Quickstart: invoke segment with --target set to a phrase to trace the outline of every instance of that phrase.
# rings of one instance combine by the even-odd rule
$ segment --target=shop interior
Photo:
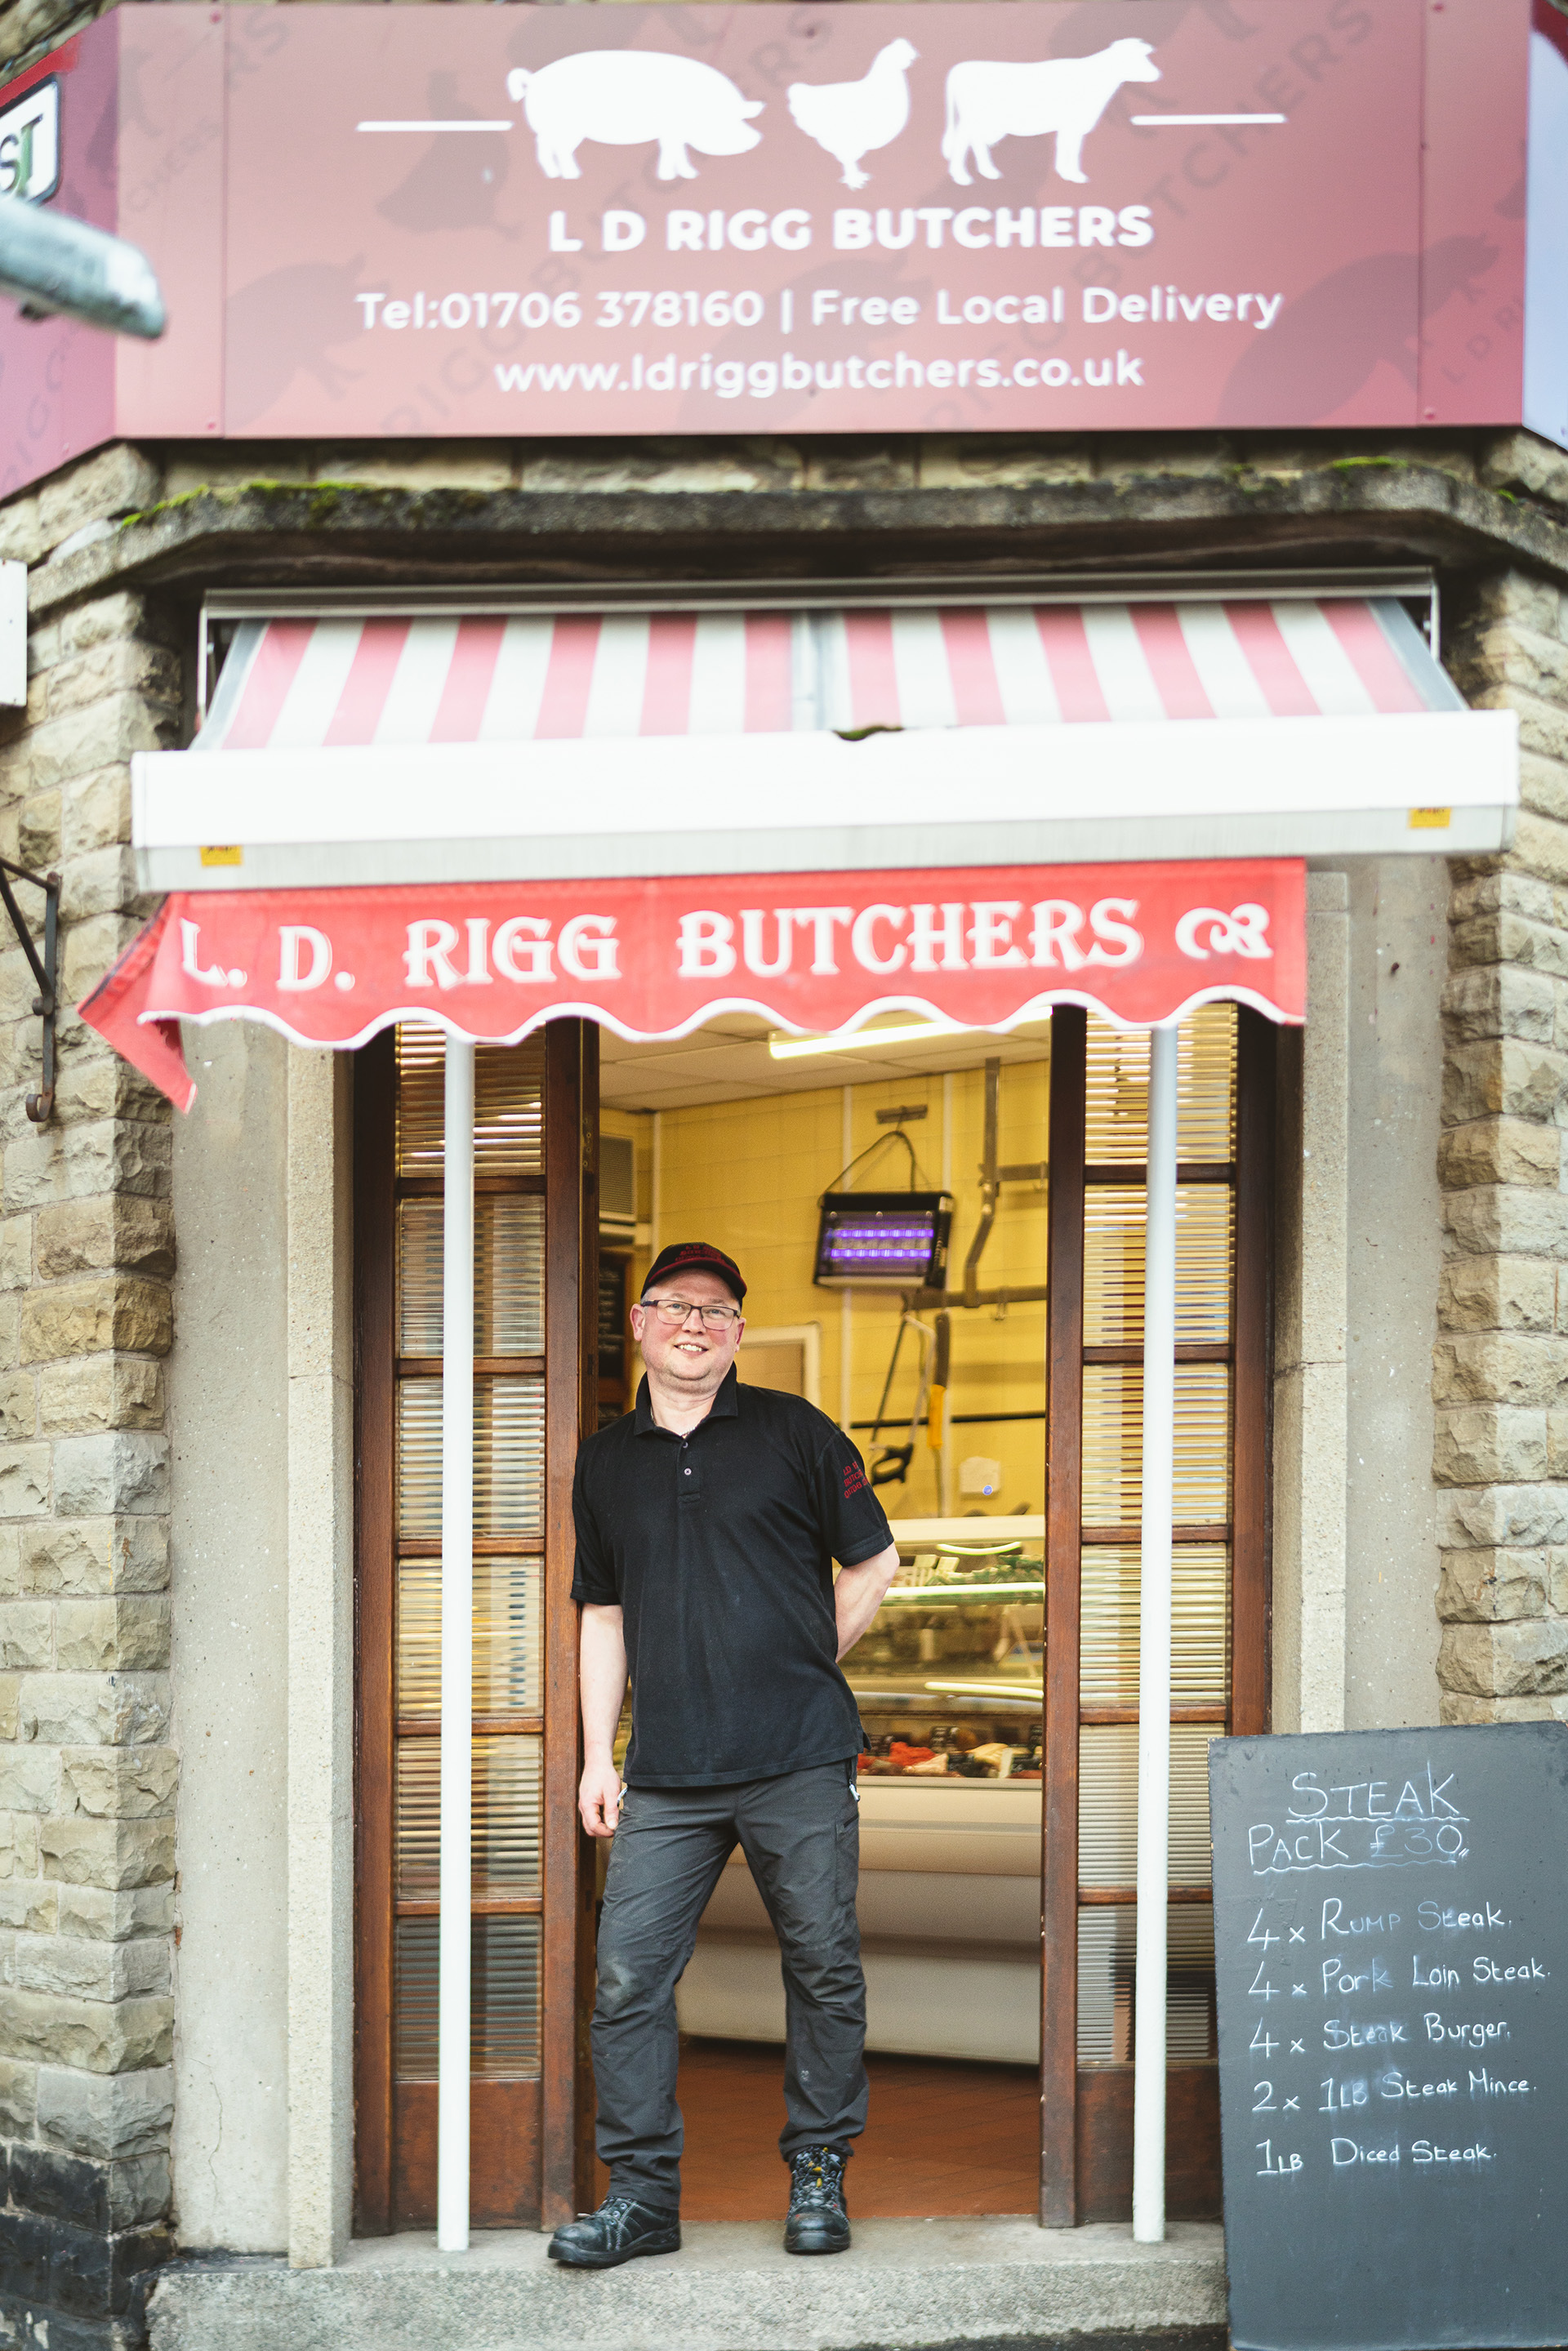
[[[714,1239],[741,1262],[749,1283],[740,1376],[803,1392],[855,1435],[889,1514],[904,1564],[882,1612],[845,1665],[862,1718],[861,1917],[867,1981],[873,2116],[851,2179],[856,2209],[892,2216],[1034,2211],[1038,2197],[1042,1678],[1044,1658],[1049,1019],[995,1037],[889,1015],[852,1040],[786,1039],[737,1014],[674,1044],[634,1047],[604,1033],[601,1063],[602,1412],[623,1411],[635,1389],[625,1314],[654,1246],[687,1233]],[[1084,1229],[1079,1984],[1079,2064],[1124,2070],[1133,2057],[1141,1366],[1147,1039],[1091,1018],[1085,1147],[1092,1172]],[[1167,2043],[1171,2063],[1207,2064],[1215,2056],[1206,1752],[1228,1704],[1236,1016],[1216,1004],[1183,1024],[1180,1056],[1176,1583],[1173,1631],[1172,1875]],[[687,2208],[693,2218],[759,2218],[775,2210],[783,2005],[773,1936],[738,1852],[716,1889],[680,1991]],[[932,1221],[924,1261],[914,1202]]]
[[[789,1039],[737,1012],[677,1042],[633,1045],[601,1030],[600,1419],[628,1409],[639,1376],[627,1315],[655,1249],[676,1238],[709,1238],[736,1257],[749,1282],[739,1376],[804,1395],[854,1434],[890,1518],[903,1564],[883,1607],[845,1665],[864,1727],[860,1894],[873,2101],[851,2177],[851,2208],[870,2218],[1034,2212],[1040,2166],[1041,1772],[1045,1618],[1050,1019],[997,1036],[892,1014],[847,1039]],[[504,2090],[538,2078],[539,1545],[520,1555],[542,1460],[541,1046],[480,1053],[476,1435],[476,2079]],[[1147,1037],[1089,1016],[1084,1099],[1077,2079],[1125,2102],[1133,2040]],[[1178,1047],[1177,1331],[1167,2054],[1173,2068],[1208,2069],[1216,2057],[1206,1752],[1229,1711],[1236,1205],[1237,1016],[1221,1003],[1184,1021]],[[411,1026],[398,1033],[399,1510],[396,2075],[410,2097],[433,2080],[439,1445],[440,1032]],[[777,1944],[740,1853],[722,1873],[680,1990],[685,2209],[693,2220],[777,2217],[783,2007]]]
[[[1049,1021],[1004,1037],[947,1034],[896,1015],[844,1049],[771,1036],[762,1021],[737,1014],[669,1047],[601,1041],[601,1414],[628,1409],[638,1375],[625,1321],[654,1246],[690,1233],[733,1252],[749,1282],[739,1376],[805,1395],[854,1434],[893,1524],[904,1564],[878,1619],[845,1664],[870,1744],[861,1768],[862,1922],[873,2116],[852,2179],[855,2209],[869,2213],[1030,2212],[1037,2200],[1041,1688],[1044,1633],[1044,1383]],[[686,2209],[693,2219],[771,2216],[777,2204],[782,2000],[776,1942],[738,1851],[713,1896],[680,1992]],[[962,1306],[966,1272],[984,1304]]]

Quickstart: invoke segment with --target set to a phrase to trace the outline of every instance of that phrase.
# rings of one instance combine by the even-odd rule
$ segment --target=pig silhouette
[[[695,59],[670,53],[605,49],[568,55],[536,71],[513,68],[506,81],[510,99],[524,100],[527,120],[535,135],[539,169],[549,178],[579,179],[576,150],[584,140],[618,146],[658,142],[657,177],[665,181],[697,177],[686,149],[712,156],[739,154],[759,144],[760,134],[749,127],[749,119],[763,110],[762,102],[747,100],[735,84],[715,68]]]

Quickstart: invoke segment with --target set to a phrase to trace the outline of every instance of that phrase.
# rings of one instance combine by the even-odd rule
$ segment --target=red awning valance
[[[239,1018],[265,1021],[298,1044],[352,1049],[398,1020],[431,1021],[476,1040],[514,1043],[551,1016],[588,1016],[632,1040],[680,1038],[720,1011],[748,1010],[796,1033],[847,1031],[884,1012],[905,1011],[977,1029],[1009,1029],[1062,1003],[1087,1004],[1121,1026],[1166,1024],[1205,1000],[1237,999],[1287,1023],[1304,1018],[1304,867],[1299,860],[1036,866],[176,893],[80,1008],[82,1017],[183,1109],[194,1098],[175,1024]]]

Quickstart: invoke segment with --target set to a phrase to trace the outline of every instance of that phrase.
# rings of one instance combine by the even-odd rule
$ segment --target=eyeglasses
[[[664,1324],[672,1327],[685,1325],[694,1312],[700,1313],[705,1328],[720,1332],[742,1318],[737,1308],[716,1303],[702,1304],[675,1298],[644,1299],[640,1302],[645,1310],[651,1309]]]

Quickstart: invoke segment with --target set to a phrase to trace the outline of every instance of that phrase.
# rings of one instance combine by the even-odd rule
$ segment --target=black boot
[[[600,2269],[616,2266],[642,2256],[672,2252],[681,2248],[678,2211],[654,2209],[612,2191],[593,2214],[583,2215],[554,2231],[549,2248],[549,2257],[563,2265]]]
[[[832,2254],[850,2248],[851,2233],[843,2190],[847,2149],[824,2146],[800,2149],[790,2158],[791,2192],[784,2244],[787,2252],[800,2254]]]

